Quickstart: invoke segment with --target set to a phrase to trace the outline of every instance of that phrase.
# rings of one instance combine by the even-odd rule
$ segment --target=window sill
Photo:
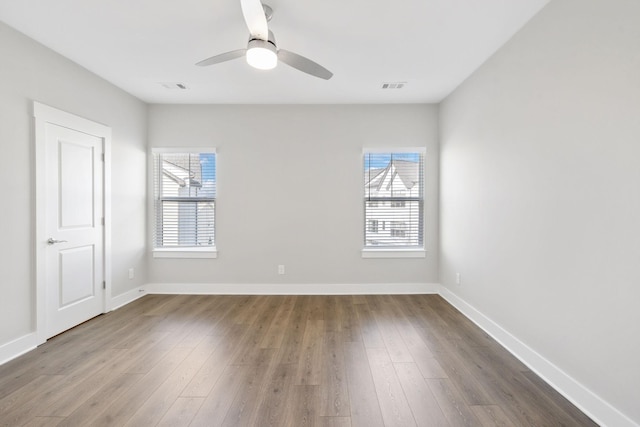
[[[423,249],[392,249],[387,248],[383,249],[362,249],[362,258],[426,258],[426,251]]]
[[[153,250],[153,258],[175,258],[190,259],[217,258],[217,249],[208,247],[206,248],[157,248]]]

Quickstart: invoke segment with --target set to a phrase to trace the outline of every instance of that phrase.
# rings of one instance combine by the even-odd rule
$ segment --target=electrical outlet
[[[459,285],[461,284],[461,277],[460,273],[456,273],[456,284]]]
[[[284,275],[285,273],[285,266],[283,265],[278,265],[278,274],[280,275]]]
[[[128,271],[128,277],[131,281],[132,278],[133,280],[135,276],[134,269],[134,268],[129,268]]]

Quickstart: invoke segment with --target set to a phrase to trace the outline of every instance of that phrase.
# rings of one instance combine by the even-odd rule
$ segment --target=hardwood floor
[[[595,424],[440,297],[433,295],[372,296],[190,296],[148,295],[114,312],[96,318],[58,336],[27,354],[0,367],[0,426],[314,426],[324,427],[369,426],[591,426]]]

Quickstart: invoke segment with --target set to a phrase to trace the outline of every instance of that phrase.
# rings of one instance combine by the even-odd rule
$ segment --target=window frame
[[[421,185],[422,186],[419,198],[411,197],[376,197],[368,199],[364,185],[362,187],[362,217],[365,225],[361,229],[363,234],[362,237],[363,247],[361,253],[363,258],[426,258],[425,241],[425,225],[426,221],[425,214],[425,201],[426,185],[425,181],[426,173],[426,147],[384,147],[378,148],[364,147],[362,153],[362,158],[361,173],[365,173],[365,159],[367,154],[398,153],[416,153],[420,154],[422,162],[421,169],[419,170]],[[380,203],[384,204],[389,202],[391,207],[394,203],[407,201],[412,202],[418,201],[420,210],[420,234],[419,238],[420,244],[413,246],[367,246],[366,243],[369,220],[367,218],[367,201]],[[391,230],[391,220],[383,222],[388,222],[384,228]]]
[[[151,235],[153,239],[151,243],[153,258],[217,258],[216,226],[217,222],[216,218],[218,195],[217,171],[219,159],[219,155],[214,147],[155,147],[151,149],[151,183],[153,226]],[[156,233],[158,229],[158,221],[161,215],[158,212],[159,202],[161,198],[157,192],[158,179],[160,179],[159,185],[161,186],[162,179],[157,175],[162,173],[156,163],[156,155],[167,154],[173,154],[203,154],[210,153],[215,155],[216,169],[215,181],[216,183],[216,191],[214,197],[187,198],[195,203],[199,202],[213,202],[214,216],[214,244],[210,246],[157,246],[157,240]],[[164,198],[168,201],[180,201],[181,197],[172,196]]]

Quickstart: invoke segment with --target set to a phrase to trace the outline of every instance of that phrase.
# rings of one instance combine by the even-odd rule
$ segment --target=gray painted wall
[[[152,105],[149,110],[149,142],[151,147],[216,147],[218,155],[217,244],[219,258],[205,260],[151,259],[149,263],[149,281],[156,283],[210,283],[289,284],[434,283],[438,281],[437,187],[438,181],[437,107],[428,105],[350,106],[182,106]],[[363,196],[362,147],[413,147],[426,146],[426,259],[362,259],[361,252],[363,241]],[[286,265],[286,275],[277,275],[278,264]],[[153,207],[149,205],[149,224],[153,223]]]
[[[441,105],[441,283],[594,392],[639,423],[640,345],[639,333],[640,269],[640,107],[640,2],[633,0],[554,0]],[[461,273],[461,286],[455,285],[455,272]]]
[[[34,150],[32,101],[36,101],[107,125],[112,128],[112,175],[113,277],[113,295],[120,294],[146,282],[145,226],[146,220],[146,105],[79,66],[17,32],[0,22],[0,135],[0,180],[3,184],[3,194],[9,196],[0,212],[3,243],[0,248],[0,346],[34,331],[35,286],[34,277]],[[133,280],[128,280],[127,269],[134,267],[138,276]]]

